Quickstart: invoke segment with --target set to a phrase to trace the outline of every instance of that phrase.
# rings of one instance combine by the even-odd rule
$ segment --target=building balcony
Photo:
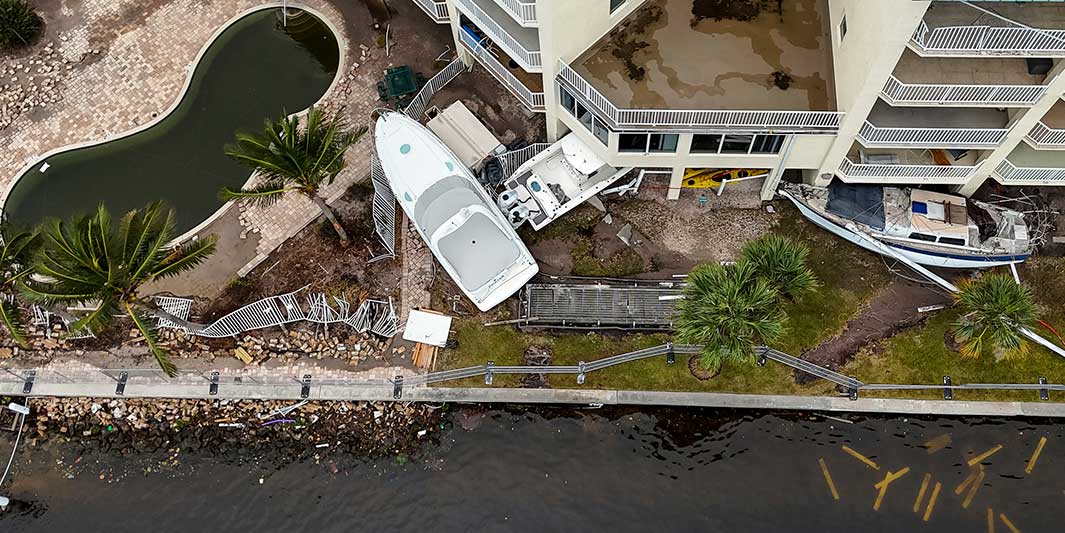
[[[934,150],[868,150],[856,146],[840,164],[837,175],[842,181],[851,183],[914,184],[934,184],[957,185],[967,183],[975,173],[979,166],[976,162],[979,155],[976,151]]]
[[[814,132],[838,130],[840,114],[836,109],[827,27],[827,1],[783,2],[780,14],[774,7],[746,21],[699,18],[693,15],[693,0],[663,0],[646,3],[627,17],[618,26],[569,65],[560,65],[559,83],[573,91],[618,128],[748,128],[756,131],[773,130]]]
[[[450,22],[450,17],[446,1],[432,0],[413,0],[413,2],[425,12],[432,19],[439,24],[446,24]]]
[[[535,0],[495,0],[496,3],[520,25],[524,27],[537,27],[538,23],[537,18],[536,4]]]
[[[1024,141],[1034,148],[1045,150],[1065,150],[1065,103],[1059,99],[1055,104],[1041,119],[1026,136]]]
[[[523,71],[519,68],[508,68],[513,60],[501,52],[490,41],[480,40],[474,35],[463,28],[460,32],[460,41],[469,52],[498,80],[506,87],[529,109],[536,112],[545,112],[545,99],[542,84],[542,76],[537,74],[530,74]]]
[[[995,180],[1005,185],[1065,185],[1065,152],[1058,150],[1038,150],[1024,143],[1020,143],[995,170],[992,175]]]
[[[910,48],[922,56],[966,56],[970,57],[993,56],[1056,58],[1065,57],[1065,13],[1065,4],[1058,2],[973,2],[974,7],[955,1],[935,1],[931,6],[911,38]]]
[[[781,14],[775,7],[747,20],[700,18],[692,14],[693,0],[661,0],[645,3],[569,65],[562,81],[580,80],[611,106],[630,113],[618,121],[635,127],[664,125],[687,126],[729,126],[714,119],[705,122],[700,118],[712,113],[782,113],[765,116],[774,121],[790,113],[785,126],[802,128],[810,124],[835,126],[836,107],[828,20],[828,1],[783,2]]]
[[[1010,107],[1031,107],[1046,93],[1045,81],[1046,75],[1029,75],[1025,60],[1017,58],[923,58],[910,51],[906,51],[881,92],[883,99],[892,105],[911,106]]]
[[[993,148],[1001,144],[1009,130],[1007,126],[1009,117],[1006,112],[989,108],[919,108],[893,107],[880,100],[874,107],[858,135],[858,141],[865,147],[939,148],[969,149],[974,148]]]
[[[542,59],[540,49],[539,35],[536,29],[521,26],[493,0],[456,0],[456,5],[467,20],[460,20],[461,26],[467,27],[472,23],[478,31],[485,34],[519,64],[526,72],[542,72]]]

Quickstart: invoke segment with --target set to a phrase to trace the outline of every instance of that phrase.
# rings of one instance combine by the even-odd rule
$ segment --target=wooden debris
[[[247,350],[242,347],[237,347],[234,352],[234,356],[240,360],[246,365],[251,363],[253,359]]]

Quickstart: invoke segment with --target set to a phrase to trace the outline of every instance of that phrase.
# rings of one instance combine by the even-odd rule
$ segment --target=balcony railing
[[[413,0],[416,5],[417,5],[436,22],[440,24],[444,24],[450,22],[450,17],[446,2],[445,1],[423,0]]]
[[[963,85],[941,84],[911,84],[902,82],[894,76],[890,76],[881,93],[886,102],[896,105],[920,106],[924,105],[976,107],[1027,107],[1033,105],[1046,91],[1046,87],[1041,85]]]
[[[867,121],[863,125],[857,138],[866,147],[905,147],[952,148],[993,148],[1001,144],[1009,129],[971,128],[917,128],[877,127]]]
[[[495,0],[496,4],[513,17],[516,22],[526,27],[537,27],[537,16],[535,0]]]
[[[558,79],[562,85],[579,96],[593,108],[615,129],[636,128],[669,128],[708,127],[756,129],[783,133],[790,132],[833,132],[838,130],[843,113],[832,111],[752,111],[730,110],[679,110],[619,109],[568,65],[560,61]]]
[[[479,7],[474,0],[457,0],[457,3],[463,10],[477,25],[483,31],[498,45],[502,48],[526,70],[532,72],[542,71],[542,63],[541,52],[526,49],[522,44]]]
[[[1047,168],[1017,167],[1005,159],[995,170],[995,179],[1005,185],[1060,185],[1065,184],[1065,168]]]
[[[1061,148],[1065,149],[1065,129],[1054,129],[1039,121],[1028,134],[1025,139],[1032,146],[1038,148]]]
[[[840,165],[838,173],[845,182],[907,183],[948,184],[965,184],[979,166],[931,165],[881,164],[866,164],[854,163],[848,158],[844,158]]]
[[[460,40],[483,66],[488,70],[531,110],[541,112],[545,110],[544,92],[534,92],[526,86],[492,55],[475,37],[464,30],[460,29]]]
[[[1054,30],[1019,27],[995,27],[982,25],[929,28],[923,20],[911,37],[910,46],[918,54],[926,56],[1004,56],[1065,57],[1065,30]]]

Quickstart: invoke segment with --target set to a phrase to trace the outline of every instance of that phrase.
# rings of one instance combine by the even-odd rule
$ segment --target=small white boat
[[[603,190],[628,172],[630,168],[615,168],[603,162],[575,135],[571,133],[533,157],[517,168],[511,177],[505,181],[498,199],[499,207],[506,213],[511,224],[516,228],[527,220],[534,230],[538,230]]]
[[[497,305],[523,287],[538,271],[538,264],[503,215],[469,170],[443,142],[424,126],[400,113],[386,111],[377,119],[374,131],[377,155],[399,204],[445,270],[471,301],[483,312]]]
[[[1022,262],[1030,256],[1032,244],[1022,213],[958,196],[917,189],[851,184],[835,181],[828,188],[797,184],[784,184],[778,192],[793,202],[803,215],[820,227],[862,247],[878,253],[883,251],[857,234],[859,232],[889,247],[893,251],[921,265],[951,268],[985,268]]]

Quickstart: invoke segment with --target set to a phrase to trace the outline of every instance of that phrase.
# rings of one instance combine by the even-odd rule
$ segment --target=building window
[[[619,8],[626,3],[627,0],[610,0],[610,13],[613,13]]]
[[[619,135],[619,152],[635,152],[644,153],[646,150],[648,139],[648,134],[641,134],[624,133]]]
[[[593,127],[593,134],[603,145],[608,146],[609,144],[609,130],[603,122],[597,117],[595,117]]]
[[[755,154],[775,154],[779,152],[783,144],[785,137],[782,135],[756,135],[751,147],[750,153]]]
[[[672,153],[676,152],[679,135],[677,134],[650,134],[648,148],[647,152],[662,153]]]
[[[576,105],[576,113],[575,115],[579,122],[583,125],[590,131],[592,130],[593,117],[592,113],[588,109],[578,102]]]
[[[751,144],[753,139],[753,135],[741,135],[731,134],[729,135],[725,135],[723,141],[720,153],[737,154],[745,154],[750,153]]]
[[[721,145],[722,135],[706,134],[697,134],[693,136],[690,153],[718,153]]]
[[[840,42],[842,42],[847,32],[847,27],[846,14],[841,19],[839,26],[839,38]]]
[[[576,102],[575,97],[564,88],[562,88],[560,94],[560,98],[561,104],[564,108],[568,110],[570,114],[576,116],[575,106]]]

